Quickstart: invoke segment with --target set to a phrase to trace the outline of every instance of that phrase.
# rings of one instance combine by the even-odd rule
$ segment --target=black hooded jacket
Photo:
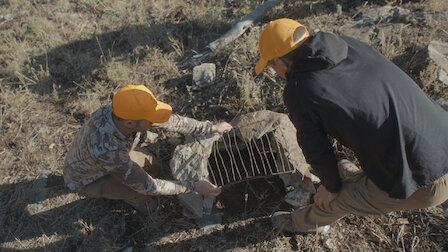
[[[448,172],[448,113],[426,95],[410,77],[373,48],[353,38],[323,32],[319,32],[298,48],[298,55],[291,70],[287,75],[287,84],[284,91],[284,100],[291,119],[298,131],[298,140],[306,158],[329,192],[338,192],[341,185],[337,165],[332,146],[327,135],[332,136],[349,148],[354,151],[366,175],[381,189],[394,198],[407,198],[420,187],[430,184]]]

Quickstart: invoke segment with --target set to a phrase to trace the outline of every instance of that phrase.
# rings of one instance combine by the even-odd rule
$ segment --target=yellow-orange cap
[[[255,70],[257,74],[260,74],[266,66],[269,61],[287,54],[297,48],[300,43],[310,36],[305,26],[294,20],[286,18],[282,18],[269,22],[262,32],[259,38],[259,43],[260,59],[256,65]]]
[[[170,118],[172,111],[171,106],[156,99],[153,93],[143,85],[127,85],[119,90],[113,97],[112,101],[113,111],[114,114],[119,117],[126,120],[146,120],[153,123],[164,123]]]

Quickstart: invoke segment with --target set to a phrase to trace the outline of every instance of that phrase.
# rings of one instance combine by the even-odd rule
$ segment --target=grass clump
[[[243,111],[247,111],[246,112],[255,110],[259,108],[261,103],[260,93],[260,89],[256,84],[253,79],[251,75],[245,72],[243,74],[239,74],[235,72],[234,73],[234,77],[240,90],[240,101],[243,106]]]

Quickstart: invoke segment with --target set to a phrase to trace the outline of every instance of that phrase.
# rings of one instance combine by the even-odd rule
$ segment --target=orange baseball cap
[[[269,61],[283,56],[297,48],[300,43],[309,37],[309,33],[305,26],[294,20],[286,18],[282,18],[269,22],[262,32],[259,38],[259,49],[261,57],[255,67],[256,74],[260,74],[266,66]]]
[[[153,123],[163,123],[169,120],[172,113],[172,106],[157,100],[152,92],[148,88],[143,85],[127,85],[119,90],[113,97],[112,101],[113,111],[114,114],[119,117],[126,120],[146,120]]]

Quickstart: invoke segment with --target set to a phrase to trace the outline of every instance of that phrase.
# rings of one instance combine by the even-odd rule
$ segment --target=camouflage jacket
[[[106,175],[111,175],[120,179],[122,183],[128,186],[132,189],[142,194],[151,195],[171,195],[190,192],[194,190],[194,181],[172,181],[153,178],[143,169],[130,159],[129,152],[140,142],[140,138],[142,134],[138,133],[133,137],[128,137],[122,134],[116,127],[112,119],[112,106],[109,104],[98,109],[80,130],[74,140],[71,148],[67,155],[63,171],[65,183],[71,190],[78,190],[90,183]],[[206,134],[211,131],[210,124],[206,122],[202,122],[189,118],[176,115],[172,115],[166,123],[160,124],[152,124],[155,128],[187,134]]]

